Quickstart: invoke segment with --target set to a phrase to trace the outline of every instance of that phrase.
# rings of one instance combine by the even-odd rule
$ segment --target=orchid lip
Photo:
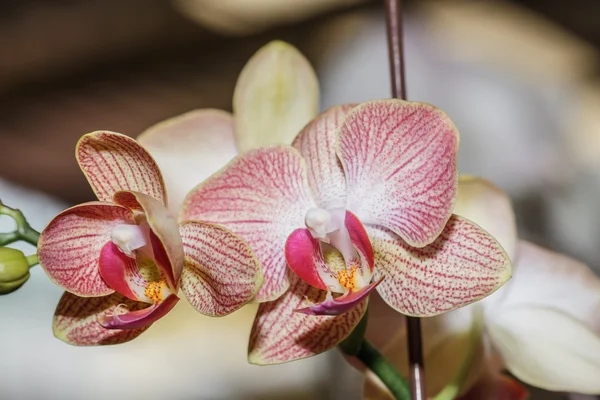
[[[309,315],[322,316],[333,316],[345,313],[357,306],[360,302],[367,298],[370,293],[383,281],[384,277],[382,277],[374,282],[368,284],[356,290],[351,290],[347,293],[339,297],[334,298],[331,292],[327,292],[325,300],[317,304],[294,310],[296,312]]]

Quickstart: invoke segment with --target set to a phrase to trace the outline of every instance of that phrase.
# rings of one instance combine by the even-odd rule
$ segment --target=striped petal
[[[296,48],[282,41],[273,41],[261,48],[247,63],[240,75],[235,88],[233,102],[235,133],[236,141],[240,152],[275,144],[290,144],[294,138],[309,121],[317,115],[319,107],[319,91],[317,77],[310,64]]]
[[[493,345],[500,353],[507,369],[520,380],[533,386],[553,391],[582,393],[587,394],[600,394],[600,336],[579,321],[564,313],[548,308],[523,306],[508,308],[500,314],[494,315],[493,320],[487,322],[487,326]]]
[[[86,298],[76,296],[67,292],[61,297],[53,319],[53,332],[57,338],[71,345],[84,346],[116,344],[123,343],[133,339],[140,335],[147,327],[129,330],[115,329],[107,329],[101,326],[98,321],[100,317],[113,314],[119,305],[124,305],[131,310],[141,309],[148,305],[132,301],[117,293],[106,296]]]
[[[103,281],[98,268],[98,262],[102,247],[111,241],[111,232],[113,227],[117,225],[134,223],[132,212],[128,208],[108,203],[92,202],[70,208],[57,215],[42,232],[38,244],[39,263],[52,281],[67,291],[82,297],[99,296],[110,294],[114,291]]]
[[[256,297],[259,302],[274,300],[280,296],[289,286],[284,250],[287,237],[297,228],[304,226],[304,218],[308,210],[314,206],[306,180],[306,171],[304,161],[296,150],[288,146],[273,146],[273,147],[251,151],[237,157],[228,166],[192,191],[187,197],[181,212],[180,220],[204,221],[221,225],[238,235],[250,244],[263,268],[264,282]]]
[[[294,310],[297,312],[309,315],[318,316],[316,315],[324,316],[322,315],[336,316],[347,312],[351,310],[364,300],[381,282],[385,278],[383,277],[376,281],[358,290],[350,292],[342,296],[335,298],[329,294],[324,301],[318,304],[300,309]]]
[[[459,179],[458,194],[454,208],[454,213],[470,220],[476,223],[496,238],[503,247],[511,259],[515,262],[517,240],[518,240],[517,234],[516,219],[510,198],[500,189],[488,181],[481,178],[469,176],[461,176]]]
[[[456,154],[458,149],[458,133],[452,122],[444,112],[428,104],[394,100],[380,100],[364,103],[351,110],[339,131],[337,151],[344,169],[347,183],[347,209],[355,213],[363,223],[381,225],[397,234],[411,246],[422,247],[434,241],[442,231],[451,214],[457,190]]]
[[[346,204],[346,182],[343,169],[336,153],[336,134],[344,119],[354,105],[348,104],[333,107],[324,112],[311,121],[300,133],[293,142],[293,146],[298,149],[307,162],[308,180],[318,205],[322,208],[327,209],[340,207],[344,208]]]
[[[229,162],[237,153],[233,131],[233,119],[230,113],[214,109],[202,109],[186,113],[153,126],[138,136],[137,141],[147,149],[157,162],[163,175],[169,197],[169,209],[176,214],[188,192],[211,175]]]
[[[142,193],[127,191],[120,191],[115,194],[114,199],[115,203],[137,211],[144,211],[147,223],[150,227],[150,235],[149,235],[155,261],[161,272],[165,275],[168,284],[172,291],[176,293],[179,286],[179,281],[183,267],[184,259],[183,245],[176,220],[162,204],[155,199]]]
[[[139,329],[149,326],[164,316],[175,306],[179,299],[175,294],[171,294],[162,301],[156,303],[144,309],[132,311],[125,308],[126,312],[122,313],[120,308],[115,309],[112,314],[107,314],[101,315],[98,319],[98,323],[103,327],[107,329]]]
[[[375,253],[375,278],[381,273],[387,277],[378,288],[379,294],[391,307],[406,315],[424,317],[443,313],[479,300],[495,291],[511,277],[510,260],[500,245],[488,234],[476,225],[461,217],[452,216],[441,235],[431,244],[423,248],[415,248],[408,245],[389,230],[367,227]]]
[[[194,222],[186,222],[179,227],[183,241],[186,258],[185,265],[182,275],[182,289],[189,301],[200,313],[211,316],[224,316],[238,309],[248,302],[255,296],[263,281],[262,271],[259,262],[251,248],[238,236],[217,225]]]
[[[251,332],[249,348],[249,361],[256,365],[277,364],[300,359],[316,355],[333,348],[349,335],[363,316],[367,305],[367,299],[360,303],[346,313],[335,316],[313,316],[293,311],[325,300],[325,293],[305,283],[297,278],[287,292],[276,301],[261,304]]]
[[[167,203],[165,187],[161,173],[156,163],[150,154],[133,139],[127,136],[118,133],[101,131],[85,134],[79,141],[76,150],[76,155],[79,165],[99,200],[104,201],[111,201],[116,192],[124,190],[130,190],[143,193],[156,199],[163,204]]]

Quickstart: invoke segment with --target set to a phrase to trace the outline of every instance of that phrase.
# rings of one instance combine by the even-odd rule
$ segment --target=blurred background
[[[102,128],[135,136],[154,123],[196,108],[212,107],[229,110],[236,77],[247,60],[260,47],[276,37],[296,45],[314,64],[321,82],[322,107],[390,96],[387,52],[382,1],[343,0],[1,0],[0,5],[0,197],[6,204],[20,207],[40,231],[57,212],[70,205],[94,198],[74,159],[74,146],[80,135]],[[600,272],[600,214],[598,210],[600,191],[600,3],[596,0],[524,0],[514,1],[423,0],[407,1],[405,19],[408,98],[432,103],[447,111],[461,132],[460,173],[486,177],[508,192],[515,202],[521,236],[584,261]],[[359,399],[361,380],[334,352],[297,363],[263,368],[245,364],[246,340],[255,309],[248,307],[232,316],[216,320],[204,318],[183,303],[134,342],[115,347],[86,349],[72,348],[51,337],[51,318],[60,293],[37,266],[30,281],[21,290],[0,300],[0,399],[35,399]],[[533,399],[564,398],[536,392]]]

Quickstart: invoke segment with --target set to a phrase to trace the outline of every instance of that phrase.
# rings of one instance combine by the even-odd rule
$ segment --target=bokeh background
[[[277,37],[295,44],[313,63],[321,81],[322,107],[390,96],[382,0],[1,0],[0,5],[0,198],[7,204],[20,207],[39,230],[59,211],[70,205],[94,198],[74,159],[74,146],[80,135],[102,128],[135,136],[154,123],[196,108],[212,107],[230,110],[234,84],[244,63],[260,46]],[[596,0],[524,0],[516,1],[423,0],[407,2],[405,20],[408,98],[432,103],[447,111],[461,132],[460,172],[487,177],[509,193],[514,200],[521,236],[584,261],[600,272],[600,3]],[[73,348],[53,338],[50,319],[61,293],[36,266],[29,282],[14,294],[0,298],[0,399],[252,399],[360,399],[361,378],[333,352],[300,362],[274,367],[254,367],[245,363],[247,337],[255,309],[250,306],[227,318],[205,319],[183,303],[133,343],[103,348]],[[558,399],[566,396],[535,392],[534,399]],[[0,227],[10,228],[10,220],[0,218]]]

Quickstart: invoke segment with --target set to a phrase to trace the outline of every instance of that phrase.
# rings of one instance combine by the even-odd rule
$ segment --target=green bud
[[[0,295],[11,293],[21,287],[29,278],[29,264],[24,254],[18,250],[6,247],[0,247]]]

